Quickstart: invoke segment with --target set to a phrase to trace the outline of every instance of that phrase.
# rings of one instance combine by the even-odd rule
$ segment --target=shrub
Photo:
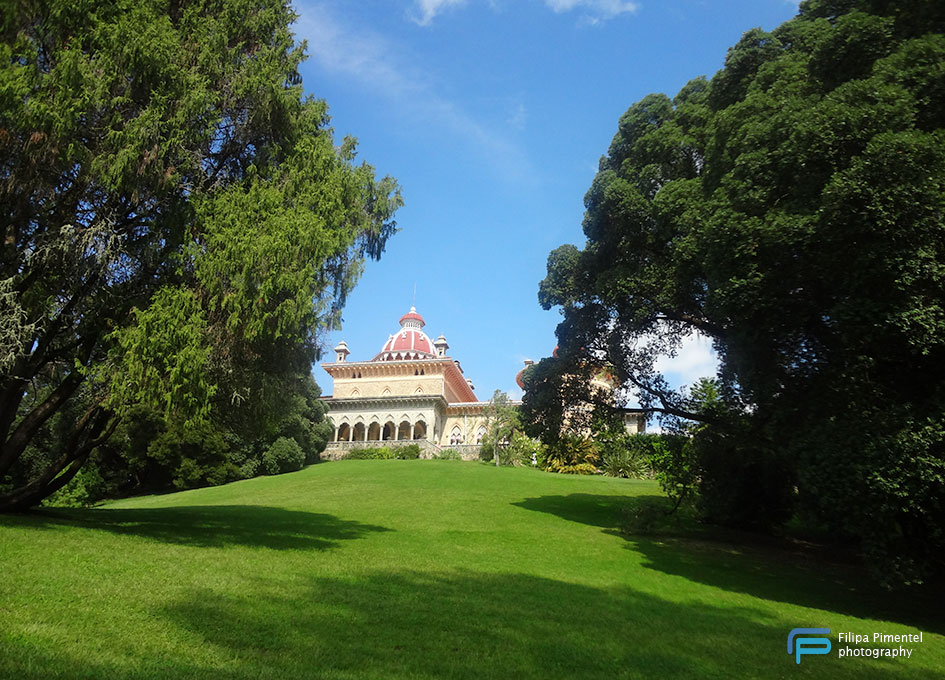
[[[147,456],[172,473],[174,486],[181,489],[220,484],[242,478],[241,470],[229,459],[230,447],[222,433],[208,425],[186,428],[173,428],[159,434],[150,444],[147,450]]]
[[[248,458],[243,464],[239,466],[240,472],[243,477],[248,479],[254,477],[259,473],[260,465],[260,460],[253,458]]]
[[[102,489],[105,484],[96,465],[86,465],[64,486],[56,492],[44,500],[44,505],[60,507],[88,507],[103,497]]]
[[[543,447],[540,441],[532,438],[519,431],[514,431],[507,442],[502,443],[498,448],[499,465],[533,466],[533,455],[536,463],[543,457]],[[494,462],[494,446],[490,443],[484,443],[479,452],[479,460],[486,462]]]
[[[645,479],[653,476],[648,456],[640,455],[636,452],[626,449],[615,449],[602,456],[601,470],[605,475],[613,477],[637,479]]]
[[[389,448],[385,447],[366,447],[362,448],[356,448],[349,450],[346,456],[347,459],[374,460],[376,459],[387,460],[395,458],[395,452]]]
[[[601,468],[607,476],[638,479],[645,479],[653,477],[651,458],[659,441],[663,435],[647,434],[628,434],[623,431],[618,433],[606,433],[597,439],[602,461]]]
[[[286,437],[279,437],[266,451],[263,455],[262,465],[266,473],[272,475],[299,470],[304,465],[305,455],[298,443],[293,439]]]
[[[594,474],[598,472],[595,464],[599,461],[598,446],[593,440],[573,435],[563,435],[553,444],[545,449],[541,465],[546,471],[573,474]]]
[[[740,528],[767,530],[783,525],[793,514],[795,495],[795,478],[790,463],[780,454],[758,443],[736,435],[721,435],[705,428],[692,439],[699,466],[698,507],[704,519],[711,523]]]
[[[591,475],[599,474],[599,471],[592,463],[577,463],[563,465],[552,471],[564,474]]]
[[[408,445],[399,447],[394,450],[395,457],[402,460],[417,459],[419,458],[421,451],[419,444],[410,444]]]
[[[440,451],[437,458],[441,460],[462,460],[462,454],[458,451],[454,449],[445,449]]]
[[[537,465],[538,460],[543,456],[543,445],[539,441],[519,432],[514,432],[509,445],[504,451],[500,451],[500,463],[505,464],[530,466]]]
[[[695,493],[699,478],[699,466],[691,439],[683,436],[663,436],[653,442],[650,461],[659,485],[674,503],[673,512],[678,508],[682,501]]]

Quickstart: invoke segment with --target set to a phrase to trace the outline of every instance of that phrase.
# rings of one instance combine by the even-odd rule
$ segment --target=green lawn
[[[566,678],[667,677],[716,678],[819,677],[920,678],[945,677],[945,601],[880,592],[862,577],[857,566],[779,545],[745,545],[703,538],[629,538],[619,534],[624,508],[636,497],[658,495],[656,484],[607,478],[587,478],[445,461],[346,461],[315,466],[293,474],[244,481],[222,487],[127,500],[92,510],[49,510],[25,516],[0,517],[0,677],[176,678]],[[861,634],[924,632],[910,659],[838,659],[837,632]],[[788,631],[796,627],[830,627],[835,651],[828,656],[806,656],[799,667],[785,649]]]

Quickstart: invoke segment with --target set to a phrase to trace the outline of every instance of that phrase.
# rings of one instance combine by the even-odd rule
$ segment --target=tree
[[[482,442],[482,452],[487,455],[486,460],[493,460],[496,466],[500,466],[500,449],[508,445],[511,441],[514,433],[520,429],[517,408],[511,401],[507,393],[497,389],[483,410],[484,422],[487,431]]]
[[[166,417],[192,426],[206,419],[215,405],[258,410],[278,405],[280,382],[306,371],[316,353],[319,334],[333,327],[366,257],[378,258],[395,227],[391,217],[402,201],[394,179],[376,179],[370,165],[354,165],[355,141],[348,138],[335,148],[325,103],[303,96],[298,69],[305,45],[295,44],[289,26],[295,17],[285,0],[189,0],[170,4],[156,0],[115,0],[93,4],[49,0],[8,4],[0,18],[0,249],[0,510],[31,506],[67,482],[131,407],[141,404],[157,407]],[[62,454],[19,484],[14,468],[45,422],[81,395],[84,407],[67,434]]]
[[[673,98],[652,94],[629,108],[585,198],[585,247],[563,246],[552,253],[538,296],[545,309],[559,304],[565,312],[558,333],[563,356],[575,363],[588,356],[606,356],[621,381],[637,390],[644,405],[653,411],[703,422],[717,466],[750,459],[745,475],[782,470],[798,483],[796,500],[808,516],[858,538],[874,566],[890,581],[917,581],[945,565],[945,271],[945,8],[938,2],[891,3],[878,0],[811,0],[801,3],[799,15],[770,33],[752,29],[729,52],[724,67],[712,80],[694,79]],[[719,389],[726,407],[714,413],[694,412],[685,394],[670,389],[653,364],[657,355],[674,353],[686,336],[697,331],[712,339],[720,361]]]
[[[527,368],[523,375],[524,393],[519,415],[525,433],[550,447],[555,447],[562,436],[569,434],[582,438],[605,430],[624,431],[622,416],[616,409],[616,395],[610,385],[612,380],[609,372],[587,361],[574,362],[558,356],[557,349],[554,356],[545,358]]]

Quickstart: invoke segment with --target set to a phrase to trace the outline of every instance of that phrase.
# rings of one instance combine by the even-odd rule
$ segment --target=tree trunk
[[[92,451],[110,437],[119,420],[98,406],[93,406],[80,419],[68,441],[66,450],[60,458],[54,462],[37,478],[22,486],[0,496],[0,512],[22,511],[34,506],[60,489],[71,480],[87,460]]]
[[[3,444],[3,448],[0,452],[0,475],[5,474],[12,466],[20,456],[30,441],[39,429],[75,392],[83,380],[74,374],[70,374],[63,381],[42,403],[37,406],[23,418]]]

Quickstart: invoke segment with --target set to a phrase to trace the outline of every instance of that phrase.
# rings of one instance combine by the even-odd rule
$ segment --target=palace
[[[368,361],[348,362],[349,348],[344,340],[334,349],[336,362],[321,364],[333,379],[333,395],[324,399],[329,407],[327,417],[334,427],[334,435],[322,457],[332,459],[340,457],[351,447],[380,446],[389,441],[411,441],[420,445],[425,454],[444,448],[453,448],[470,457],[475,457],[487,427],[484,411],[489,403],[478,401],[472,381],[464,377],[460,362],[447,355],[449,346],[443,334],[432,342],[423,330],[426,321],[412,308],[400,318],[400,329],[389,337],[378,354]]]
[[[442,334],[432,342],[423,329],[426,322],[414,307],[399,319],[400,329],[388,337],[381,350],[369,361],[348,362],[349,349],[344,339],[334,349],[336,361],[321,364],[333,379],[333,394],[324,398],[329,408],[327,416],[333,427],[333,436],[321,458],[340,459],[352,448],[383,446],[385,442],[408,442],[418,444],[426,458],[445,448],[457,449],[464,458],[477,458],[482,440],[488,429],[487,409],[489,402],[478,401],[472,381],[464,376],[460,363],[447,354],[449,345]],[[645,431],[646,416],[640,409],[623,409],[625,429],[631,433]],[[613,391],[613,384],[608,373],[602,370],[591,384]],[[522,379],[523,370],[515,377],[519,386],[525,388]],[[526,368],[533,362],[526,360]]]

